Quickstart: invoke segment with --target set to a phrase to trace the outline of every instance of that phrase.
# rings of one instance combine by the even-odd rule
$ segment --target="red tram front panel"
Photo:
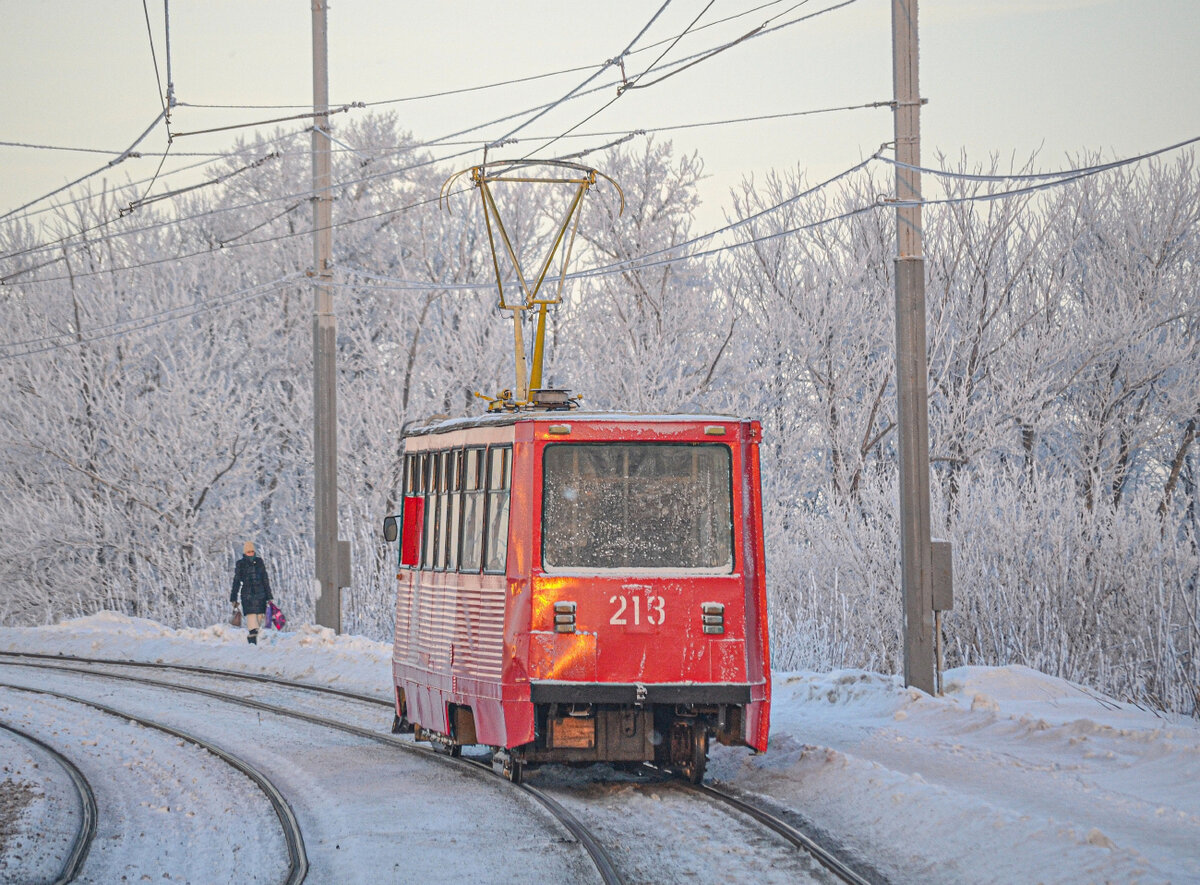
[[[565,727],[602,710],[719,711],[739,719],[718,722],[716,737],[765,750],[769,720],[769,668],[756,423],[727,418],[625,417],[554,413],[495,417],[452,423],[406,440],[405,522],[398,596],[393,664],[399,716],[445,739],[511,748],[551,744],[544,731]],[[579,759],[603,752],[582,741]]]

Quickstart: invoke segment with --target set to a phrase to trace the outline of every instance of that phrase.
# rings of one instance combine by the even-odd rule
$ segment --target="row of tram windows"
[[[512,459],[512,446],[492,446],[413,453],[405,455],[405,496],[424,499],[423,518],[418,569],[442,571],[503,573],[506,567]]]

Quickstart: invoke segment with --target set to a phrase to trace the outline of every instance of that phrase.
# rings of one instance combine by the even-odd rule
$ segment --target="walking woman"
[[[230,600],[237,611],[240,594],[241,606],[249,632],[246,641],[256,646],[259,629],[262,625],[268,601],[273,599],[265,566],[262,559],[256,555],[253,542],[248,541],[243,544],[244,555],[236,563]]]

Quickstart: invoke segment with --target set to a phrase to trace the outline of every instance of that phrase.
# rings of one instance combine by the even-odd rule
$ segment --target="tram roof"
[[[541,410],[488,413],[483,415],[452,418],[434,418],[419,426],[408,424],[402,429],[402,436],[420,436],[458,430],[504,426],[525,422],[565,423],[570,422],[654,423],[703,422],[742,422],[750,419],[729,415],[706,413],[673,414],[570,410]]]

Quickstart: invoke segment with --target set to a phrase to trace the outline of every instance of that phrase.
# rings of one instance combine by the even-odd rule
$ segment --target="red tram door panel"
[[[403,498],[402,521],[401,557],[400,561],[402,565],[415,567],[419,564],[424,512],[424,498],[417,496]]]

